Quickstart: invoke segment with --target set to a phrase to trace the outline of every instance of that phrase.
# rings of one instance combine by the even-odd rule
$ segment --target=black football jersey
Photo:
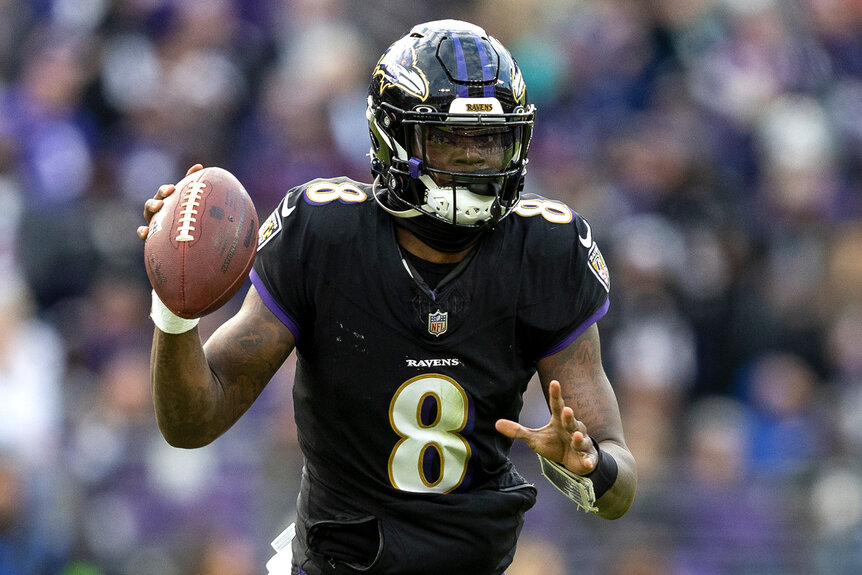
[[[310,575],[315,574],[315,527],[375,519],[381,542],[366,573],[430,574],[449,573],[499,574],[510,563],[524,513],[535,502],[535,489],[516,473],[507,456],[512,442],[493,427],[499,418],[518,419],[524,392],[539,359],[562,349],[608,310],[609,274],[587,221],[560,202],[525,193],[516,208],[432,291],[402,256],[395,234],[393,218],[376,204],[369,185],[342,178],[314,181],[291,190],[261,228],[252,281],[265,303],[297,337],[297,369],[293,393],[299,441],[305,457],[294,560]],[[356,572],[330,557],[331,573]]]

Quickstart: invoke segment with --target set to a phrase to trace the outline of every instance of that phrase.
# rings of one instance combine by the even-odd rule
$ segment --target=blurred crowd
[[[176,182],[193,162],[225,167],[241,178],[264,218],[288,188],[315,177],[345,175],[369,181],[365,94],[371,69],[383,49],[420,21],[453,16],[478,23],[508,46],[522,67],[538,116],[526,189],[563,200],[589,219],[612,273],[611,311],[600,324],[607,370],[619,397],[629,444],[639,463],[640,489],[631,513],[615,523],[579,514],[540,476],[535,455],[517,444],[512,459],[541,492],[538,505],[529,513],[512,574],[729,575],[858,574],[862,568],[862,0],[454,0],[438,2],[355,0],[0,0],[0,575],[250,575],[262,572],[270,540],[292,519],[301,463],[292,426],[291,359],[244,418],[211,446],[190,452],[169,447],[158,433],[149,394],[149,288],[136,235],[144,202],[161,184]],[[548,411],[534,385],[521,420],[543,425]],[[200,324],[204,337],[237,308],[236,300]]]

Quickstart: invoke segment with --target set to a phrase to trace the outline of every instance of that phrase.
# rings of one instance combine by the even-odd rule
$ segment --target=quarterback
[[[446,19],[416,26],[385,51],[372,72],[366,112],[371,139],[371,184],[338,177],[319,178],[290,189],[275,211],[261,225],[251,287],[240,310],[202,345],[195,321],[172,317],[154,297],[155,334],[151,363],[154,403],[161,432],[171,445],[192,448],[211,443],[241,417],[289,355],[297,353],[294,393],[296,422],[304,460],[297,521],[273,543],[278,552],[268,565],[272,573],[296,574],[501,575],[511,562],[525,514],[535,502],[536,492],[507,458],[514,439],[523,440],[537,454],[544,476],[572,500],[572,513],[580,509],[610,520],[622,516],[632,504],[636,486],[636,465],[625,441],[616,397],[602,366],[597,322],[609,308],[610,277],[588,221],[562,202],[523,191],[535,113],[519,68],[507,49],[477,25]],[[546,426],[533,430],[517,423],[525,388],[537,372],[551,413]],[[148,222],[175,188],[168,184],[146,203],[144,213]]]

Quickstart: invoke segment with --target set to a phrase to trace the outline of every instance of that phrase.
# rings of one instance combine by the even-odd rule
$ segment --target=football
[[[251,269],[255,259],[259,223],[255,206],[243,186],[233,174],[219,167],[207,167],[191,174],[176,184],[174,192],[164,200],[163,206],[151,219],[144,250],[146,270],[150,281],[157,295],[172,312],[186,320],[201,317],[221,307],[241,288]]]

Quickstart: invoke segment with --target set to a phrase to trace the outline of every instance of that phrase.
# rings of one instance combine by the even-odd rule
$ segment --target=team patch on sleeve
[[[588,264],[592,272],[604,287],[607,292],[609,292],[610,282],[609,272],[606,264],[597,244],[593,241],[588,257]]]
[[[281,223],[277,208],[261,225],[259,230],[258,247],[258,251],[275,236],[276,236],[281,229]]]

